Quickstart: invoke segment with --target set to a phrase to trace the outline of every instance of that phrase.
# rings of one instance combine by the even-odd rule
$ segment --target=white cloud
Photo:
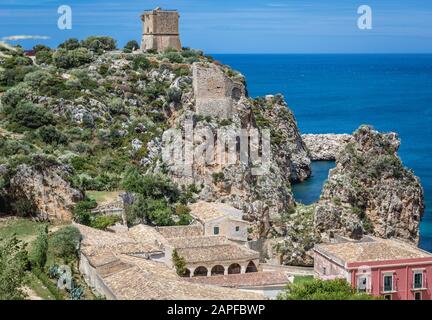
[[[14,35],[12,36],[3,37],[0,39],[4,41],[8,41],[27,40],[37,40],[35,39],[43,40],[47,40],[51,38],[49,36],[33,35]]]

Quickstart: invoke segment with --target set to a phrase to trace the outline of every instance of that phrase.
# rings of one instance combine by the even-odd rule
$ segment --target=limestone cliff
[[[404,167],[396,153],[400,144],[398,137],[395,133],[382,134],[367,126],[362,126],[353,134],[354,142],[347,144],[343,150],[336,158],[336,167],[330,171],[328,180],[324,185],[320,199],[315,210],[314,223],[316,229],[324,239],[328,239],[333,234],[340,234],[354,238],[358,238],[365,234],[372,234],[383,238],[395,237],[405,239],[417,244],[419,237],[419,224],[424,211],[423,196],[423,190],[418,179],[411,171]]]
[[[39,164],[30,166],[25,164],[19,166],[16,172],[10,180],[7,196],[12,203],[13,210],[17,211],[29,209],[21,206],[24,203],[31,208],[31,214],[40,219],[72,221],[72,207],[84,197],[81,192],[71,186],[67,179],[70,174],[70,169],[63,165],[51,164],[40,162]],[[25,212],[15,212],[22,216]],[[16,203],[22,204],[17,207]]]
[[[255,223],[251,236],[255,238],[265,236],[272,230],[272,221],[295,205],[290,188],[290,181],[302,181],[310,175],[310,160],[302,140],[294,117],[281,96],[270,96],[265,99],[250,99],[247,95],[243,77],[224,66],[200,63],[193,65],[193,81],[184,79],[180,82],[193,82],[193,89],[189,92],[183,91],[182,110],[176,113],[174,103],[171,107],[171,128],[181,128],[184,132],[189,120],[195,133],[192,143],[194,149],[203,144],[209,147],[209,139],[215,152],[211,159],[217,159],[224,150],[219,149],[216,141],[238,135],[242,129],[248,132],[253,129],[262,130],[267,129],[270,133],[271,157],[265,174],[256,175],[253,171],[257,164],[250,160],[245,163],[237,159],[232,163],[222,163],[218,161],[211,163],[203,161],[204,156],[195,154],[189,171],[175,163],[159,162],[156,166],[156,171],[163,167],[173,179],[181,185],[192,185],[199,186],[198,196],[201,200],[226,202],[246,212],[245,218]],[[164,142],[159,149],[169,149],[173,146],[181,145],[185,142],[178,139],[168,143]],[[234,142],[234,148],[238,149],[239,145]],[[179,78],[172,83],[179,83]]]
[[[353,141],[352,136],[348,134],[303,134],[302,138],[309,152],[311,159],[315,161],[326,160],[335,160],[339,152],[349,143]]]

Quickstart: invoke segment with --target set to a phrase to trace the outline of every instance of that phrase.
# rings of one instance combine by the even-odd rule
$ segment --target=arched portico
[[[211,274],[212,276],[215,275],[224,275],[225,269],[222,265],[215,265],[211,270]]]
[[[194,276],[207,276],[208,272],[208,269],[207,268],[203,266],[201,266],[197,267],[194,271]]]
[[[241,272],[241,267],[238,263],[235,263],[231,264],[228,268],[228,274],[240,274]]]

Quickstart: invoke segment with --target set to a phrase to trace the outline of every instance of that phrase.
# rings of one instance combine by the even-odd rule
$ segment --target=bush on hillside
[[[106,36],[90,36],[82,41],[81,44],[83,47],[88,49],[92,51],[93,52],[100,54],[104,52],[105,51],[111,51],[116,49],[116,40],[110,37]]]
[[[30,102],[26,102],[21,104],[12,111],[10,119],[12,123],[16,124],[18,129],[21,127],[25,127],[31,129],[36,129],[45,125],[49,125],[54,123],[53,114],[39,105],[34,104]]]
[[[130,40],[132,41],[128,41],[126,45],[124,47],[124,52],[133,52],[131,51],[136,50],[140,48],[140,47],[137,41],[135,40]]]
[[[74,260],[77,256],[80,240],[81,242],[81,235],[79,230],[74,226],[67,226],[51,234],[49,241],[49,251],[53,254],[55,258],[59,258],[68,261]]]
[[[60,48],[68,50],[73,50],[77,49],[81,47],[81,45],[78,39],[74,38],[71,38],[67,40],[59,45],[58,48]]]
[[[86,48],[79,48],[74,50],[58,49],[53,55],[53,64],[59,68],[67,69],[79,67],[83,65],[87,64],[93,61],[93,54]]]

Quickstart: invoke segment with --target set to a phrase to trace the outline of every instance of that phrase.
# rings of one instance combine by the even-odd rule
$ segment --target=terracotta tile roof
[[[185,248],[204,247],[220,245],[229,244],[233,244],[226,237],[222,236],[197,236],[199,237],[181,238],[174,238],[168,239],[168,243],[173,247],[178,249],[179,248]]]
[[[226,244],[203,247],[199,247],[179,248],[177,251],[179,255],[185,259],[187,263],[198,263],[202,262],[223,261],[228,261],[235,260],[237,261],[259,259],[259,253],[255,251],[239,245],[232,243],[234,244]]]
[[[191,215],[197,219],[203,222],[211,221],[212,220],[226,216],[228,216],[233,219],[238,220],[242,220],[243,215],[244,213],[240,210],[226,204],[213,202],[207,202],[202,201],[189,205],[189,207],[191,210]]]
[[[135,253],[145,253],[159,251],[162,249],[155,243],[153,239],[145,238],[141,241],[132,237],[132,233],[127,232],[117,233],[103,231],[78,224],[75,225],[80,231],[83,238],[81,242],[82,251],[89,256],[94,256],[107,253],[114,252],[119,254],[124,253],[132,254]]]
[[[196,277],[188,278],[188,282],[189,281],[193,283],[198,283],[214,285],[226,287],[233,287],[237,288],[246,287],[255,287],[277,285],[283,285],[289,282],[288,278],[288,274],[284,272],[276,271],[272,271],[270,272],[254,272],[242,274],[238,274],[222,275],[206,277]]]
[[[139,224],[129,229],[128,233],[130,237],[136,240],[136,241],[148,243],[157,243],[162,244],[166,242],[166,239],[154,228],[143,224]]]
[[[340,243],[320,244],[315,246],[315,251],[322,253],[338,260],[343,263],[356,262],[380,261],[417,258],[432,257],[432,254],[422,250],[414,246],[399,240],[391,239],[382,239],[370,237],[371,241],[349,241]]]
[[[198,224],[193,224],[195,225],[185,226],[179,226],[161,227],[157,227],[156,229],[163,237],[167,239],[171,238],[192,237],[194,237],[203,235],[203,231],[202,226]]]
[[[145,226],[134,229],[132,233],[134,237],[128,232],[117,234],[98,230],[77,224],[83,236],[80,250],[87,258],[102,279],[105,285],[114,295],[118,299],[132,300],[137,299],[170,299],[174,300],[183,299],[207,299],[211,300],[222,299],[236,300],[257,299],[265,299],[262,295],[233,289],[190,283],[177,275],[174,270],[162,263],[128,255],[135,252],[137,248],[148,246],[153,249],[152,243],[141,243],[135,240],[143,237],[151,242],[161,235],[157,232],[154,233]]]
[[[115,293],[117,299],[132,300],[148,300],[152,299],[169,300],[192,300],[199,299],[216,300],[223,299],[236,300],[265,299],[262,295],[255,293],[245,292],[238,290],[207,285],[190,283],[179,277],[170,269],[164,264],[148,260],[122,256],[121,258],[125,263],[129,263],[134,266],[104,277],[104,281],[111,291]]]

